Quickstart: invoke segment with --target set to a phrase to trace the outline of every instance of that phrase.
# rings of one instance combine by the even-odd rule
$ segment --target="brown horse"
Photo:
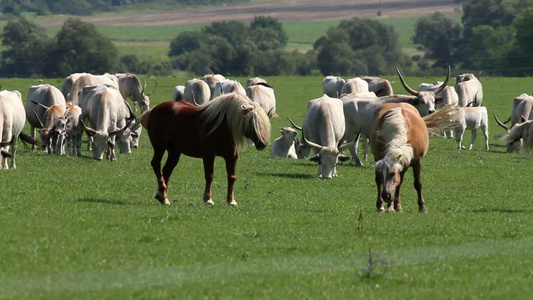
[[[168,182],[173,170],[178,163],[181,154],[203,159],[206,185],[203,197],[204,203],[213,205],[211,187],[214,176],[214,164],[215,156],[221,156],[225,159],[228,181],[227,196],[226,200],[229,205],[236,206],[237,203],[234,198],[234,184],[236,179],[235,168],[240,151],[245,147],[248,138],[252,141],[258,150],[263,150],[268,143],[270,136],[270,122],[268,116],[262,108],[244,95],[233,93],[223,95],[203,105],[197,106],[184,101],[162,103],[144,113],[141,118],[141,123],[147,130],[154,152],[151,164],[158,182],[158,190],[155,197],[161,204],[170,204],[168,197]],[[169,153],[161,174],[161,161],[166,150]]]
[[[422,118],[416,108],[406,103],[384,103],[375,113],[370,136],[370,143],[373,154],[376,160],[374,164],[375,170],[375,180],[378,192],[376,205],[378,211],[384,211],[383,201],[387,202],[388,211],[401,211],[400,191],[404,176],[409,166],[413,167],[414,185],[418,195],[419,212],[427,212],[422,194],[421,170],[422,159],[428,151],[429,143],[429,129],[433,132],[438,129],[448,128],[455,125],[449,121],[454,120],[456,109],[448,107]],[[394,193],[394,206],[392,197]]]

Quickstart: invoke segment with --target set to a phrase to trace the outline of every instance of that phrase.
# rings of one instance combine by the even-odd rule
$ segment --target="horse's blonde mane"
[[[222,123],[225,120],[230,131],[235,145],[235,153],[237,153],[246,146],[246,135],[250,136],[254,132],[263,143],[267,144],[270,138],[270,121],[265,111],[256,103],[251,101],[247,96],[236,93],[230,93],[218,97],[204,105],[198,106],[198,110],[202,111],[202,117],[206,123],[214,122],[213,126],[207,135],[208,136],[216,130]]]
[[[413,149],[408,142],[407,131],[407,124],[401,111],[401,107],[397,107],[392,109],[391,109],[384,115],[384,119],[380,131],[380,137],[385,144],[386,154],[384,158],[376,162],[373,166],[378,170],[382,170],[385,168],[398,172],[402,171],[405,167],[409,165],[413,156]]]
[[[522,151],[523,151],[533,156],[533,121],[527,121],[527,122],[516,124],[507,134],[502,137],[502,140],[506,142],[506,143],[510,143],[521,138],[523,142],[522,147]]]

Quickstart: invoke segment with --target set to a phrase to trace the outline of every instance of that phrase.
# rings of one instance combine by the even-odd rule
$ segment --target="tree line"
[[[423,57],[409,57],[402,50],[398,42],[398,35],[392,26],[386,25],[377,20],[356,18],[341,21],[337,26],[330,27],[328,31],[314,43],[313,48],[305,53],[286,50],[288,38],[281,23],[273,17],[256,16],[250,24],[234,21],[215,22],[199,30],[180,33],[171,41],[168,54],[169,60],[164,62],[143,60],[135,55],[120,56],[119,52],[110,39],[99,33],[94,25],[75,18],[68,19],[54,37],[47,37],[44,28],[25,18],[17,18],[9,21],[0,37],[4,48],[0,58],[0,72],[5,76],[28,77],[32,76],[61,77],[80,71],[95,73],[114,72],[131,72],[143,74],[168,75],[177,70],[187,71],[199,75],[212,72],[233,76],[319,75],[393,75],[397,67],[418,75],[442,74],[449,64],[455,69],[481,71],[490,74],[512,76],[526,76],[533,73],[533,0],[466,0],[463,5],[462,24],[455,22],[439,12],[419,19],[416,23],[413,41],[419,44],[424,53]],[[489,13],[482,13],[481,7],[488,8]]]

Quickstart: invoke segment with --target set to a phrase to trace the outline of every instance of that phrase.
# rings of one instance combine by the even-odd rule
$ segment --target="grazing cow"
[[[210,99],[211,94],[210,89],[207,83],[200,79],[194,79],[187,81],[184,90],[184,101],[197,105],[202,105],[207,103]]]
[[[54,105],[58,105],[66,109],[66,103],[65,98],[59,89],[49,84],[31,85],[28,91],[27,100],[25,107],[27,120],[30,125],[30,134],[33,140],[35,137],[35,128],[44,128],[41,120],[45,120],[48,118],[46,115],[47,110]],[[47,147],[47,144],[43,143],[43,147]],[[33,145],[31,149],[35,150],[35,145]]]
[[[496,121],[498,125],[505,129],[507,133],[516,125],[529,120],[533,120],[533,96],[528,95],[524,93],[514,99],[513,103],[513,107],[511,115],[506,121],[502,122],[497,118],[496,113],[494,115]],[[515,152],[519,150],[521,146],[521,141],[519,140],[507,144],[507,153]],[[505,125],[511,121],[511,127]]]
[[[7,157],[11,157],[10,168],[12,169],[16,169],[16,160],[17,142],[19,137],[22,133],[25,123],[26,117],[21,94],[19,91],[10,91],[4,90],[0,92],[0,169],[8,169]]]
[[[289,158],[298,159],[296,152],[295,145],[295,138],[298,134],[296,130],[290,127],[284,127],[280,130],[282,135],[273,141],[270,153],[270,157],[274,158],[276,157]]]
[[[176,85],[173,90],[172,97],[173,101],[180,101],[184,100],[184,96],[185,86],[181,85]]]
[[[339,160],[344,162],[350,158],[340,152],[350,146],[349,144],[338,147],[340,141],[344,134],[345,126],[342,101],[336,98],[332,98],[324,94],[321,98],[310,100],[308,104],[302,127],[300,127],[290,120],[294,127],[302,130],[303,134],[298,150],[298,158],[305,158],[313,148],[315,155],[310,160],[318,163],[318,177],[324,179],[330,179],[337,176],[336,167]]]
[[[378,211],[384,211],[383,201],[387,203],[388,211],[401,211],[400,191],[404,176],[409,166],[413,167],[414,185],[418,195],[419,212],[427,212],[422,194],[421,170],[422,159],[428,151],[429,143],[428,129],[434,129],[443,126],[454,118],[453,108],[446,108],[423,118],[414,107],[406,103],[385,103],[376,110],[371,129],[370,140],[371,149],[375,159],[375,180],[377,187],[377,197],[376,206]]]
[[[246,94],[250,100],[259,104],[265,111],[269,117],[269,118],[273,117],[277,117],[276,110],[276,100],[273,88],[265,82],[259,82],[259,83],[251,85],[246,88]]]
[[[246,95],[246,91],[243,87],[239,81],[226,79],[217,82],[215,88],[213,96],[213,98],[215,98],[223,94],[235,93],[239,93],[243,95]]]
[[[480,128],[483,132],[485,139],[485,150],[488,151],[489,147],[488,116],[486,107],[478,106],[480,107],[459,107],[458,109],[456,118],[459,126],[455,127],[456,139],[458,143],[458,149],[464,149],[464,146],[462,144],[463,137],[465,130],[472,130],[472,137],[471,142],[469,146],[469,150],[472,150],[475,141],[477,136],[477,129]]]
[[[149,94],[145,94],[146,82],[144,82],[144,86],[142,86],[140,80],[137,75],[130,73],[117,73],[116,76],[118,78],[118,82],[119,90],[124,99],[129,99],[133,102],[135,111],[137,103],[141,109],[141,113],[149,109],[150,99],[149,97],[157,90],[158,85],[157,80],[154,79],[155,83],[155,87]]]
[[[236,179],[235,169],[239,153],[246,145],[246,139],[251,139],[258,150],[263,150],[268,143],[270,136],[270,121],[263,109],[257,104],[251,101],[244,95],[232,93],[217,98],[201,106],[195,106],[184,101],[170,102],[165,102],[144,113],[141,117],[141,123],[147,130],[154,152],[151,164],[157,179],[158,189],[155,198],[162,204],[170,204],[168,197],[168,187],[169,179],[182,154],[203,159],[206,183],[203,198],[204,204],[213,205],[211,188],[214,175],[214,166],[215,156],[220,156],[225,160],[228,184],[226,202],[235,207],[237,203],[234,198],[234,186]],[[161,173],[161,161],[166,151],[168,153],[167,160]]]
[[[393,95],[393,91],[391,83],[387,80],[379,77],[367,76],[360,76],[360,78],[364,80],[368,83],[368,87],[369,91],[373,92],[379,97],[385,96],[389,96]]]
[[[465,73],[457,76],[456,79],[455,89],[458,96],[459,101],[459,106],[463,107],[470,106],[481,106],[483,98],[483,94],[482,85],[478,79],[474,75],[470,73]]]
[[[362,93],[369,92],[369,87],[368,82],[360,78],[350,78],[352,79],[348,79],[341,89],[340,94],[341,96],[345,94],[358,93]]]
[[[115,140],[117,143],[121,153],[127,154],[131,153],[130,143],[131,135],[126,130],[132,121],[133,117],[131,111],[120,93],[117,89],[104,85],[93,86],[85,87],[80,95],[82,113],[80,121],[85,130],[88,135],[93,137],[93,158],[97,160],[102,160],[104,152],[107,150],[107,156],[112,161],[116,161],[115,148]],[[90,127],[83,122],[87,118],[90,123]],[[81,139],[77,142],[81,144]]]
[[[68,156],[75,154],[81,157],[81,144],[77,144],[76,142],[79,138],[81,140],[82,131],[81,124],[79,121],[82,112],[80,107],[78,105],[74,105],[68,107],[65,112],[64,118],[66,121],[65,131],[66,137],[66,151]]]
[[[212,100],[214,97],[214,92],[216,87],[216,83],[219,81],[225,80],[226,79],[223,75],[217,74],[208,74],[203,77],[203,81],[204,81],[208,84],[210,91],[210,96],[209,100]]]
[[[507,145],[520,144],[522,151],[530,155],[533,155],[533,120],[529,120],[517,124],[504,135],[502,139]]]
[[[54,154],[65,155],[65,144],[66,134],[65,136],[66,128],[66,121],[64,117],[66,109],[62,105],[56,104],[51,106],[46,110],[45,115],[45,124],[41,121],[35,112],[33,112],[38,120],[40,124],[40,137],[42,142],[42,146],[48,154]]]
[[[397,70],[400,79],[405,89],[415,96],[401,95],[383,96],[378,98],[372,97],[361,97],[348,94],[340,98],[344,104],[344,112],[346,124],[346,132],[343,141],[350,141],[361,134],[365,148],[365,155],[364,159],[366,160],[368,151],[367,142],[371,132],[371,127],[375,112],[383,103],[408,103],[415,107],[423,117],[435,111],[435,93],[439,93],[446,85],[448,81],[450,73],[449,68],[447,78],[439,88],[433,91],[416,91],[410,88],[405,82],[399,70]],[[357,153],[358,143],[357,138],[353,146],[349,148],[353,159],[358,166],[362,166],[363,164]]]
[[[97,75],[87,74],[81,75],[73,82],[72,87],[66,98],[66,101],[70,101],[73,105],[80,105],[79,100],[79,93],[82,91],[84,87],[94,85],[107,85],[119,90],[119,84],[117,76],[112,74],[106,73],[102,75]]]
[[[338,98],[341,94],[341,90],[346,82],[343,78],[335,76],[326,76],[323,80],[322,82],[323,94],[333,98]]]
[[[84,75],[88,75],[90,73],[73,73],[65,78],[61,86],[61,88],[60,90],[64,97],[66,99],[68,95],[71,91],[74,83],[78,78]]]

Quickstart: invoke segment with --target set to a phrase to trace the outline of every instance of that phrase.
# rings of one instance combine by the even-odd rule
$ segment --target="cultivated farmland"
[[[369,162],[362,168],[348,162],[337,167],[339,177],[332,180],[316,179],[316,165],[308,160],[270,159],[268,146],[262,153],[250,147],[242,153],[237,166],[236,198],[239,207],[225,206],[226,177],[222,158],[215,161],[214,206],[204,206],[202,202],[204,180],[201,160],[183,157],[174,172],[169,188],[170,206],[161,206],[154,198],[156,182],[150,166],[151,150],[147,135],[142,134],[139,148],[130,155],[118,155],[118,162],[92,160],[84,142],[82,157],[54,156],[32,151],[19,142],[18,169],[1,171],[0,218],[0,297],[15,299],[130,299],[149,298],[197,299],[202,298],[235,299],[527,299],[532,292],[533,239],[532,176],[533,159],[522,154],[507,154],[498,138],[502,133],[491,117],[495,111],[502,120],[510,115],[513,97],[531,90],[531,79],[525,78],[482,78],[484,101],[490,115],[490,151],[484,151],[483,139],[479,136],[473,151],[456,151],[456,141],[433,137],[421,172],[428,214],[418,214],[411,169],[407,173],[402,195],[404,213],[376,213],[374,174]],[[321,77],[266,77],[276,90],[278,118],[272,118],[272,142],[282,126],[289,126],[286,116],[301,124],[308,101],[321,96]],[[186,83],[186,77],[158,78],[158,91],[151,97],[152,105],[170,100],[173,86]],[[0,79],[4,89],[22,91],[24,100],[29,86],[38,82],[30,79]],[[405,77],[410,86],[442,79]],[[398,79],[390,77],[395,92],[404,93]],[[44,79],[45,83],[60,86],[62,79]],[[471,139],[468,131],[463,139]]]

